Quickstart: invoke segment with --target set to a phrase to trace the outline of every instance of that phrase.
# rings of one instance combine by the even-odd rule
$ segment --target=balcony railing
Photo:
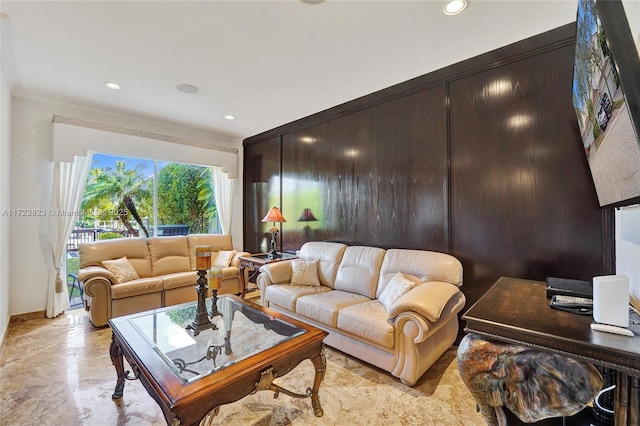
[[[105,232],[115,232],[99,228],[80,228],[78,229],[73,229],[67,244],[67,252],[77,252],[79,244],[84,243],[92,242],[97,240],[100,233]],[[188,235],[190,229],[188,225],[158,225],[158,236]],[[125,237],[129,236],[127,232],[116,231]],[[153,236],[153,228],[150,228],[151,234]]]
[[[67,244],[67,252],[74,252],[78,250],[78,245],[82,243],[86,243],[95,241],[99,232],[102,230],[95,228],[83,228],[81,229],[73,229]]]

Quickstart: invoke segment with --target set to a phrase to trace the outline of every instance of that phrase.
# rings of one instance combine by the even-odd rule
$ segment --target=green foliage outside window
[[[149,237],[149,233],[143,222],[141,215],[146,216],[152,204],[152,196],[151,179],[143,176],[144,164],[138,164],[130,170],[124,160],[119,160],[113,169],[109,167],[103,168],[95,168],[90,171],[82,203],[83,211],[95,210],[97,216],[105,216],[110,219],[118,218],[131,235],[138,236],[140,232],[130,224],[132,217],[145,235]]]
[[[118,221],[122,227],[116,229],[126,229],[131,236],[150,236],[149,225],[153,225],[154,175],[148,173],[147,169],[152,160],[137,160],[100,154],[96,163],[105,162],[114,166],[91,167],[81,207],[84,214],[77,224],[82,227],[101,227],[95,223]],[[207,233],[217,225],[217,213],[214,199],[211,168],[177,163],[160,164],[157,176],[157,205],[158,225],[187,225],[190,233]]]
[[[97,237],[98,240],[106,240],[122,238],[124,236],[116,232],[101,232]]]
[[[211,173],[209,169],[203,167],[173,163],[162,168],[158,174],[158,219],[161,224],[173,224],[188,225],[191,233],[207,233],[209,229],[209,222],[215,218],[215,205],[213,201],[211,179]]]

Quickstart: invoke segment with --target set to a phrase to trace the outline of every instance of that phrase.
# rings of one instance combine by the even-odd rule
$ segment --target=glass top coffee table
[[[276,398],[280,393],[299,398],[310,397],[316,417],[323,414],[318,394],[326,366],[322,340],[327,336],[326,332],[234,296],[230,295],[218,299],[218,310],[222,313],[211,320],[217,328],[201,331],[196,336],[187,327],[196,317],[196,303],[194,302],[112,319],[108,322],[113,332],[110,353],[118,377],[113,399],[122,398],[125,380],[139,379],[149,393],[160,406],[169,425],[192,425],[212,419],[217,413],[220,405],[236,401],[259,390],[272,390]],[[300,394],[275,385],[274,379],[288,373],[305,359],[310,359],[316,369],[313,385]],[[125,371],[123,358],[127,360],[133,372]]]

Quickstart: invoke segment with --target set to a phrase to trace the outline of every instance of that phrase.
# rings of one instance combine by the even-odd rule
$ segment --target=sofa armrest
[[[111,317],[112,291],[111,290],[112,285],[109,279],[102,275],[93,275],[83,281],[83,287],[84,293],[88,306],[89,317],[91,321],[95,326],[100,327],[106,325]]]
[[[263,265],[260,269],[260,273],[256,279],[256,283],[260,292],[262,306],[268,306],[265,302],[266,288],[272,284],[287,284],[291,282],[291,260],[281,261]]]
[[[398,299],[391,307],[388,312],[388,317],[393,318],[404,312],[414,312],[422,316],[432,322],[437,322],[448,309],[453,313],[460,311],[464,306],[466,299],[457,286],[446,282],[435,281],[431,281],[419,285],[415,287]],[[449,300],[457,299],[453,305],[449,305]]]
[[[260,269],[261,276],[264,275],[264,278],[267,278],[266,285],[275,284],[286,284],[291,282],[292,271],[291,264],[291,260],[287,260],[285,261],[281,261],[270,263],[263,265]]]
[[[242,251],[244,252],[236,252],[233,257],[230,263],[230,266],[240,267],[240,261],[239,257],[247,257],[251,256],[251,253]]]
[[[79,269],[78,273],[78,277],[79,281],[86,282],[94,277],[101,277],[106,279],[113,285],[118,283],[117,278],[112,272],[107,269],[103,267],[97,266],[90,266],[83,268]]]

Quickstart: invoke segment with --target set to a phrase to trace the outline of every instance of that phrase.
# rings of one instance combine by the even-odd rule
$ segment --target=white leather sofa
[[[224,267],[219,294],[228,293],[238,294],[242,291],[239,276],[239,256],[250,255],[246,252],[231,253],[233,249],[231,235],[209,234],[191,234],[187,236],[174,236],[143,238],[128,238],[100,241],[79,245],[80,265],[78,277],[84,287],[85,307],[93,324],[97,326],[104,326],[112,318],[190,301],[197,300],[196,284],[197,276],[195,269],[195,247],[199,245],[211,245],[213,259],[221,250],[232,256],[228,267]],[[117,276],[105,267],[103,262],[121,259],[124,255],[137,274],[137,278],[120,282]]]
[[[462,284],[462,265],[456,258],[442,253],[417,250],[389,249],[361,246],[348,246],[339,243],[323,242],[308,242],[303,245],[298,256],[304,261],[317,261],[319,285],[292,284],[293,270],[307,265],[293,264],[296,260],[276,262],[263,266],[257,279],[263,305],[316,326],[329,332],[326,344],[389,372],[407,385],[413,386],[428,368],[452,345],[457,336],[459,324],[457,315],[464,307],[466,300],[459,288]],[[378,300],[385,292],[385,288],[397,279],[398,271],[403,279],[413,281],[413,287],[390,305],[386,293],[384,300],[388,308]]]

